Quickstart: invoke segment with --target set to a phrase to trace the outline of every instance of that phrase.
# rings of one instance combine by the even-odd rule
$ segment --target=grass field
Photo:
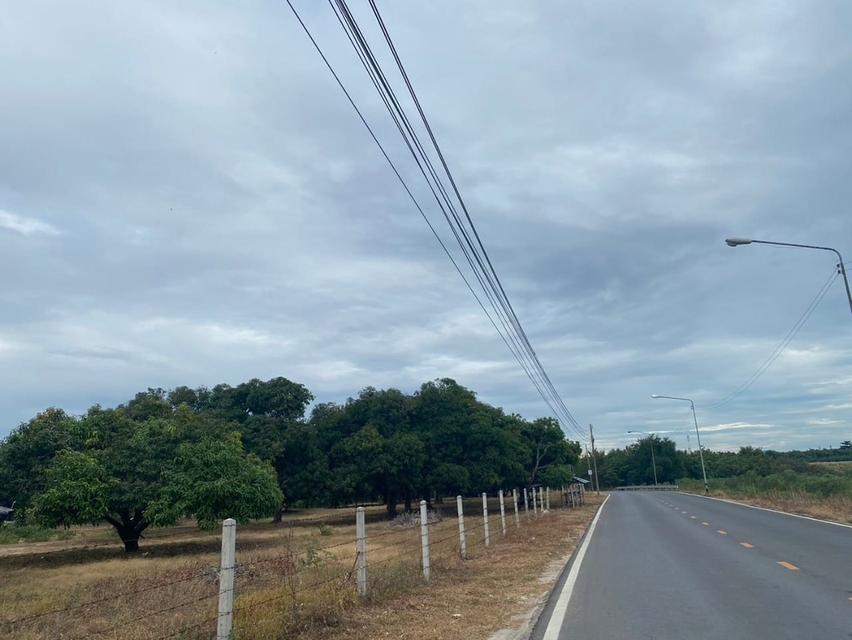
[[[541,518],[522,518],[522,527],[515,529],[510,515],[508,535],[502,540],[497,502],[490,504],[492,547],[484,548],[480,501],[472,501],[466,506],[469,560],[460,561],[454,505],[446,505],[446,517],[431,524],[433,581],[424,587],[420,566],[420,531],[418,522],[389,523],[383,520],[380,506],[368,511],[368,556],[371,592],[366,602],[359,602],[355,594],[352,571],[355,556],[353,510],[308,512],[279,524],[255,523],[238,528],[234,638],[241,640],[334,637],[346,628],[357,629],[356,637],[435,637],[439,635],[411,635],[405,620],[387,612],[411,606],[447,609],[449,637],[467,627],[466,637],[477,637],[511,618],[510,585],[529,590],[528,577],[541,572],[548,560],[565,551],[591,517],[593,505],[575,511],[555,510]],[[209,639],[215,633],[220,538],[217,532],[200,532],[190,524],[151,532],[135,556],[127,557],[109,529],[101,528],[80,529],[71,539],[0,546],[0,560],[4,569],[0,577],[0,631],[24,640],[92,638],[151,640],[155,638]],[[484,618],[469,615],[469,607],[484,607],[491,612]],[[513,603],[524,605],[523,593]]]
[[[803,473],[790,470],[766,476],[747,474],[730,478],[711,479],[710,484],[713,495],[746,501],[758,505],[804,515],[852,524],[852,463],[813,463],[820,470],[813,473]],[[703,492],[703,485],[699,481],[687,479],[678,482],[684,490],[699,493]]]

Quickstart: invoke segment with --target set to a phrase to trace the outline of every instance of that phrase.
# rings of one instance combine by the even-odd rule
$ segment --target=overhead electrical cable
[[[579,435],[584,435],[584,431],[564,404],[538,359],[508,299],[478,234],[445,161],[433,133],[388,33],[375,4],[371,5],[409,90],[439,155],[445,171],[450,179],[478,245],[473,244],[471,238],[426,153],[378,62],[347,5],[345,0],[334,0],[349,28],[341,22],[352,44],[361,48],[358,56],[362,63],[367,60],[372,68],[367,70],[377,90],[382,93],[374,78],[378,78],[388,97],[383,97],[386,107],[393,104],[414,144],[434,180],[453,219],[451,220],[430,183],[411,144],[406,143],[442,211],[474,273],[477,269],[470,261],[471,255],[487,281],[487,286],[478,275],[480,283],[501,320],[504,316],[512,326],[511,333],[517,334],[525,354],[542,383],[562,410],[562,419]],[[464,240],[463,245],[454,227],[459,229]],[[489,287],[497,300],[496,306],[489,291]],[[398,127],[405,140],[407,135]],[[397,122],[396,117],[391,113],[392,118]],[[488,264],[483,264],[483,256]]]
[[[829,277],[796,321],[766,359],[748,378],[729,394],[717,402],[707,405],[706,408],[717,408],[729,403],[748,389],[762,376],[781,355],[821,302],[839,275],[834,268]]]
[[[524,361],[519,363],[542,395],[541,385],[548,391],[543,397],[552,396],[548,403],[555,415],[568,424],[577,435],[584,436],[556,392],[534,353],[530,355],[529,341],[516,336],[517,318],[512,318],[513,310],[508,312],[495,286],[496,273],[492,276],[487,270],[459,216],[454,205],[385,74],[350,10],[344,0],[328,0],[330,5],[361,63],[382,100],[427,184],[470,267],[513,345],[509,348]],[[550,401],[556,401],[557,407],[553,407]]]
[[[583,429],[565,405],[540,362],[519,320],[500,280],[470,215],[466,205],[427,118],[382,17],[374,0],[369,0],[370,5],[408,90],[421,118],[461,207],[496,283],[499,289],[499,293],[509,310],[513,323],[537,364],[549,388],[558,400],[561,407],[568,417],[570,423],[578,429]]]
[[[430,126],[375,3],[371,0],[370,4],[431,140],[464,214],[463,219],[379,62],[345,0],[328,0],[332,10],[406,145],[448,225],[488,303],[493,308],[490,312],[433,225],[396,166],[291,1],[286,1],[297,20],[393,171],[400,183],[496,331],[560,423],[584,441],[584,432],[559,395],[533,348],[509,300],[464,203]]]

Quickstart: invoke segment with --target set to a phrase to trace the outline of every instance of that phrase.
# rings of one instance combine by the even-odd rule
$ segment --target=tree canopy
[[[688,451],[678,450],[670,439],[654,435],[645,438],[624,448],[617,448],[598,453],[598,467],[601,486],[608,487],[631,485],[653,484],[653,469],[651,461],[651,446],[653,446],[657,467],[657,477],[659,483],[675,483],[681,478],[702,479],[701,458],[697,450]],[[843,447],[842,441],[839,448],[781,452],[746,446],[736,451],[718,451],[703,449],[703,455],[707,474],[711,484],[714,478],[728,478],[751,474],[755,476],[767,476],[788,471],[796,471],[804,473],[818,473],[819,469],[811,462],[852,460],[852,450]]]
[[[148,395],[141,404],[138,397],[126,406],[105,410],[95,406],[79,419],[66,424],[81,436],[73,443],[58,450],[43,471],[32,494],[25,496],[30,517],[35,521],[51,526],[95,523],[105,521],[113,526],[129,551],[137,550],[140,536],[152,523],[173,524],[180,516],[195,516],[201,525],[209,525],[218,518],[231,517],[244,520],[269,515],[280,505],[282,497],[270,465],[244,452],[238,433],[229,432],[224,424],[202,420],[184,405],[166,414]]]
[[[79,418],[51,408],[21,425],[0,443],[0,500],[16,500],[21,517],[56,527],[104,522],[113,525],[128,551],[134,551],[148,526],[169,525],[186,516],[205,528],[228,516],[241,520],[277,515],[294,506],[335,506],[381,500],[392,517],[401,502],[407,510],[415,499],[438,500],[445,496],[544,483],[558,485],[570,478],[580,454],[579,443],[568,441],[555,420],[544,418],[530,421],[479,401],[474,392],[447,378],[426,382],[414,393],[368,387],[342,404],[317,404],[305,415],[314,397],[305,386],[283,378],[204,388],[147,389],[112,410],[94,406]]]

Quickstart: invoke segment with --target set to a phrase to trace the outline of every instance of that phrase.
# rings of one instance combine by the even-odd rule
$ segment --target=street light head
[[[735,247],[737,246],[750,244],[753,242],[751,239],[737,238],[729,238],[725,240],[726,244],[730,247]]]
[[[657,394],[652,394],[650,397],[653,399],[657,399],[661,398],[661,396]]]

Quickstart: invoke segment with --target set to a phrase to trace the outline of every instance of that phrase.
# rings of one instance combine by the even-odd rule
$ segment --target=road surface
[[[639,640],[700,639],[723,640],[788,639],[827,640],[852,638],[852,528],[674,492],[614,492],[601,510],[597,520],[560,579],[532,636],[533,640]]]

